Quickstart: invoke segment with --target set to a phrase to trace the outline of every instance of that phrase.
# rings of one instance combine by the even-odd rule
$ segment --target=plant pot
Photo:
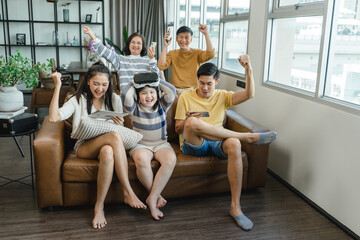
[[[65,22],[69,22],[69,9],[63,9],[63,21]]]
[[[8,87],[0,86],[0,111],[6,111],[4,112],[12,111],[16,111],[22,108],[24,104],[24,100],[22,91],[17,90],[16,86],[10,87]]]

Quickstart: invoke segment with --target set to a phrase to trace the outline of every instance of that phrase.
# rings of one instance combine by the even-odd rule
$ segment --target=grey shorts
[[[142,149],[147,149],[153,152],[154,153],[161,149],[166,148],[170,148],[172,149],[171,145],[167,142],[163,143],[157,146],[149,146],[141,144],[138,144],[129,151],[130,156],[132,156],[133,153],[135,149],[144,148]]]

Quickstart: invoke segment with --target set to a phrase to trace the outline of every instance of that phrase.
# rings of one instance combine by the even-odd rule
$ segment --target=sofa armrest
[[[65,153],[65,148],[64,137],[65,139],[64,121],[53,123],[49,121],[48,115],[44,120],[40,129],[34,141],[34,161],[35,167],[36,187],[38,206],[40,208],[55,206],[63,206],[63,200],[61,174],[62,170],[61,169]]]
[[[255,145],[244,142],[241,142],[243,152],[246,152],[248,159],[248,175],[247,188],[258,187],[265,186],[266,180],[268,162],[269,150],[269,144],[259,145]],[[271,131],[261,125],[239,114],[232,110],[227,110],[226,113],[227,118],[225,127],[228,129],[239,132],[249,132],[258,133]]]

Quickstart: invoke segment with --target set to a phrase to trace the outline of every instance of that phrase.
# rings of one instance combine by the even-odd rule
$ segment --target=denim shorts
[[[222,159],[227,159],[228,157],[222,150],[222,141],[211,141],[204,139],[202,144],[200,145],[194,145],[190,143],[185,140],[183,141],[182,150],[183,153],[188,155],[199,156],[205,156],[213,154],[214,155]]]

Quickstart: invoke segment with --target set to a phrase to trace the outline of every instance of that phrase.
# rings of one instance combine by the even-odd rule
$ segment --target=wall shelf
[[[90,25],[96,35],[101,39],[105,39],[104,8],[104,0],[58,0],[57,3],[49,3],[43,0],[0,0],[0,54],[6,57],[16,54],[17,49],[22,50],[24,56],[31,58],[34,63],[39,62],[46,62],[46,59],[56,58],[57,69],[61,69],[64,64],[68,64],[72,61],[85,61],[85,55],[84,36],[82,27],[86,25]],[[63,20],[63,4],[68,2],[72,3],[68,7],[70,12],[69,16],[70,18],[68,22]],[[17,34],[25,34],[25,45],[17,45]],[[99,22],[95,22],[96,18],[96,9],[100,7],[100,16]],[[85,16],[91,14],[92,16],[92,22],[85,22]],[[65,43],[72,43],[75,37],[77,40],[77,45],[66,46]],[[57,44],[53,44],[56,39],[53,35],[57,36]],[[37,45],[38,42],[43,43],[48,45]]]

